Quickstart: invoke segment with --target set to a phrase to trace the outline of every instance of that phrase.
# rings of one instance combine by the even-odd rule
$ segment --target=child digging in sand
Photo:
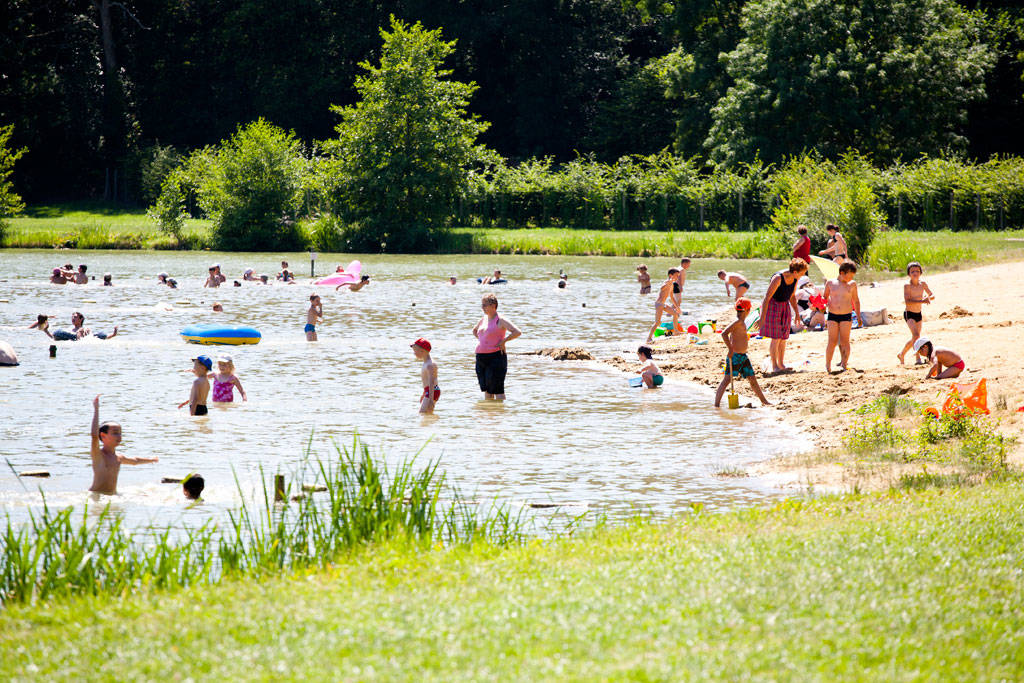
[[[422,361],[421,372],[421,381],[424,388],[420,400],[419,412],[423,414],[431,414],[441,393],[438,383],[438,377],[437,366],[430,357],[431,345],[426,339],[420,338],[410,345],[417,360]]]
[[[91,492],[109,495],[116,495],[120,464],[134,465],[158,462],[158,458],[133,458],[116,454],[116,448],[122,441],[122,429],[120,424],[115,422],[99,422],[99,411],[100,397],[98,394],[93,401],[94,411],[91,429],[91,458],[94,477],[90,488]]]
[[[857,269],[853,262],[847,261],[839,266],[839,279],[827,281],[824,295],[828,308],[827,321],[828,339],[825,357],[826,371],[831,373],[831,362],[837,343],[840,349],[842,371],[847,370],[851,351],[850,336],[852,325],[852,313],[856,312],[859,324],[861,319],[861,312],[857,286],[853,279]]]
[[[910,262],[907,266],[907,273],[910,279],[909,283],[904,285],[904,297],[906,309],[904,312],[903,317],[911,333],[911,339],[907,341],[901,352],[897,356],[902,366],[904,362],[906,353],[913,348],[921,336],[923,324],[922,304],[930,304],[935,297],[926,283],[920,279],[923,271],[921,265],[917,262]],[[915,365],[925,363],[915,352]]]
[[[655,303],[655,321],[649,332],[646,342],[651,344],[655,331],[659,328],[664,311],[667,310],[672,315],[673,323],[673,330],[676,334],[685,332],[680,325],[678,320],[680,312],[678,307],[670,299],[673,293],[674,287],[678,284],[677,277],[679,269],[675,268],[671,268],[667,271],[668,277],[660,287],[657,299]]]
[[[923,357],[929,362],[933,363],[925,378],[937,379],[956,378],[965,370],[965,362],[959,354],[947,348],[934,346],[929,339],[922,337],[915,342],[914,351]]]
[[[735,303],[735,310],[738,318],[723,331],[721,336],[727,347],[727,357],[724,377],[717,390],[715,398],[714,406],[719,408],[723,396],[733,377],[746,377],[753,391],[765,406],[770,405],[758,384],[754,370],[746,354],[749,342],[749,337],[745,320],[751,309],[752,305],[750,299],[740,298]]]

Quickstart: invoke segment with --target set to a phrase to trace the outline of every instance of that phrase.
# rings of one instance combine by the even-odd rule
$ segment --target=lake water
[[[754,479],[715,477],[717,471],[809,447],[807,441],[768,411],[714,410],[710,390],[670,380],[659,390],[629,389],[624,375],[595,363],[557,362],[544,357],[510,354],[554,346],[581,345],[600,357],[616,353],[632,359],[652,320],[652,296],[640,297],[633,270],[639,259],[508,256],[359,256],[373,282],[358,293],[321,287],[325,315],[317,343],[306,343],[302,330],[311,287],[307,277],[295,285],[201,288],[209,264],[219,261],[230,282],[248,267],[273,275],[284,257],[299,274],[309,275],[309,255],[0,250],[0,338],[12,344],[20,355],[21,367],[0,369],[0,455],[16,470],[45,469],[50,479],[19,478],[0,461],[0,507],[17,520],[45,500],[52,506],[85,503],[91,475],[88,447],[92,397],[102,393],[101,418],[123,423],[125,455],[160,456],[157,465],[122,466],[115,506],[129,525],[201,520],[238,504],[237,476],[244,492],[253,488],[262,467],[266,473],[294,471],[310,444],[314,456],[333,453],[332,440],[348,445],[354,432],[392,464],[411,458],[440,459],[442,469],[469,497],[512,504],[555,503],[571,514],[593,509],[614,515],[638,508],[670,513],[698,502],[712,509],[763,501],[783,494]],[[492,290],[500,297],[499,313],[523,329],[523,337],[509,345],[508,402],[483,402],[473,370],[475,340],[470,331],[480,316],[480,294]],[[188,397],[192,356],[230,352],[250,401],[211,405],[208,418],[191,418],[175,406]],[[694,321],[728,303],[715,271],[737,263],[699,259],[690,270],[683,307]],[[201,347],[184,343],[177,333],[186,325],[211,322],[255,326],[264,334],[261,344],[244,347]],[[434,417],[418,416],[419,368],[408,345],[419,336],[432,341],[443,393]],[[48,358],[49,338],[28,328],[39,312],[51,315],[51,329],[70,326],[71,312],[82,311],[93,330],[121,329],[116,339],[58,342],[57,358]],[[185,510],[179,486],[159,484],[161,477],[182,475],[198,470],[206,479],[205,505]],[[87,263],[97,280],[85,286],[47,284],[49,271],[65,263]],[[777,262],[740,263],[759,296]],[[321,254],[316,267],[321,276],[355,257]],[[482,288],[474,280],[499,266],[511,282]],[[180,282],[178,291],[157,285],[155,274],[165,270]],[[647,259],[656,283],[673,261]],[[569,287],[561,291],[554,285],[560,268],[569,274]],[[113,273],[115,288],[99,287],[103,272]],[[224,314],[210,311],[214,300],[223,303]],[[449,273],[460,278],[455,287],[445,285]]]

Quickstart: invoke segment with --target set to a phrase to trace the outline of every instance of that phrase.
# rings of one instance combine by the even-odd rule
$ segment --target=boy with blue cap
[[[193,366],[192,371],[196,376],[191,389],[189,399],[179,404],[178,409],[188,404],[190,409],[190,415],[199,416],[208,415],[207,400],[210,390],[210,385],[207,375],[212,370],[213,362],[207,355],[201,355],[193,359]]]

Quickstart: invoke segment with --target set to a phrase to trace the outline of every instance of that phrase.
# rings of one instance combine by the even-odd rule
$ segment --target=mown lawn
[[[1024,484],[1010,482],[969,488],[783,503],[774,508],[692,517],[678,522],[605,528],[574,538],[535,542],[511,549],[416,550],[393,545],[365,550],[324,571],[288,578],[248,580],[170,593],[142,589],[136,594],[32,606],[9,606],[0,616],[0,674],[6,679],[303,679],[326,680],[670,680],[755,678],[769,680],[1021,680],[1024,667]]]

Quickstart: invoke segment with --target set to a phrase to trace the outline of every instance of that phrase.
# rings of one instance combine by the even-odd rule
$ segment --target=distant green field
[[[169,249],[182,248],[172,236],[162,232],[157,224],[146,216],[145,210],[118,205],[114,206],[100,202],[76,202],[65,204],[32,206],[27,208],[22,216],[8,219],[10,225],[0,246],[7,248],[58,248],[63,247],[83,249]],[[210,220],[188,220],[186,230],[186,247],[208,246]]]
[[[651,256],[784,259],[789,256],[789,244],[770,231],[742,232],[678,232],[582,230],[547,228],[522,229],[454,228],[438,251],[449,253],[537,254],[652,257]],[[29,207],[23,216],[9,219],[10,226],[0,246],[11,248],[153,249],[204,248],[211,246],[210,220],[188,220],[183,244],[178,244],[173,237],[162,232],[143,210],[92,202],[77,203]],[[1024,259],[1024,230],[957,232],[886,231],[877,236],[864,263],[874,271],[901,272],[908,261],[917,260],[930,270],[946,270],[984,263]]]
[[[204,680],[611,680],[634,681],[721,680],[1022,680],[1024,671],[1024,582],[1020,562],[1024,549],[1024,484],[990,482],[976,487],[785,502],[773,507],[598,529],[571,538],[532,541],[506,550],[483,544],[446,550],[398,544],[374,545],[341,557],[331,568],[282,577],[243,579],[171,592],[143,586],[119,594],[34,605],[11,605],[0,611],[0,675],[6,680],[141,680],[189,678]]]

